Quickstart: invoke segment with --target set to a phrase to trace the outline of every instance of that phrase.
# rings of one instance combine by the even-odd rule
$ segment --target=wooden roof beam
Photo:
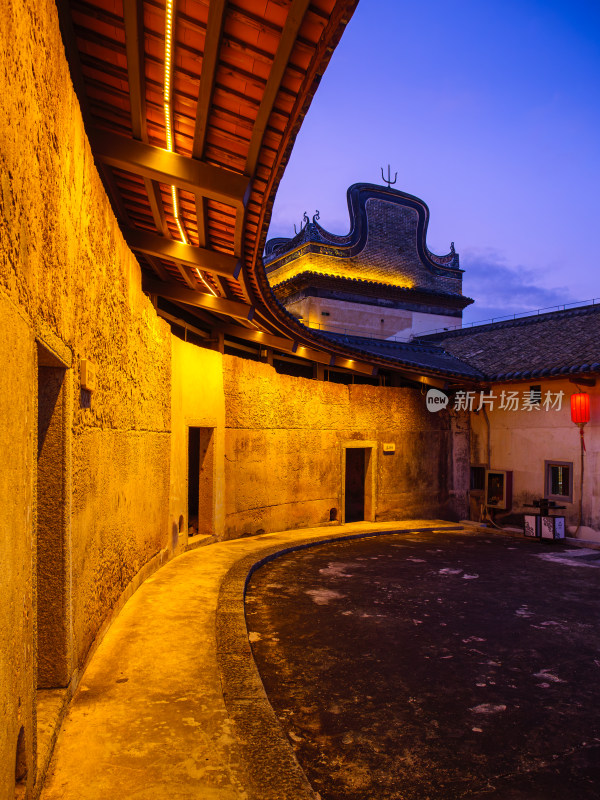
[[[199,285],[195,275],[192,276],[190,267],[184,264],[179,261],[175,261],[174,265],[178,271],[185,283],[190,290],[196,291]]]
[[[192,157],[199,159],[203,158],[209,112],[214,91],[216,70],[223,25],[226,0],[213,0],[209,7],[205,43],[196,112],[194,135],[192,147]],[[208,241],[207,235],[206,202],[204,198],[196,195],[196,211],[199,245],[204,248]]]
[[[279,43],[257,115],[249,148],[245,170],[246,174],[253,176],[256,168],[265,131],[286,69],[301,26],[311,0],[292,0],[292,1]]]
[[[229,278],[237,279],[241,269],[241,261],[234,256],[203,248],[197,247],[134,228],[124,228],[123,234],[130,248],[152,256],[178,262],[187,266]]]
[[[172,185],[190,192],[232,206],[238,210],[244,210],[250,191],[250,180],[245,176],[141,142],[133,140],[102,130],[95,129],[90,136],[94,155],[103,163],[168,185]]]
[[[286,352],[293,353],[295,344],[293,339],[289,339],[260,331],[255,329],[243,328],[233,325],[219,324],[219,330],[226,335],[244,340],[253,342],[267,347],[271,347],[278,350]]]
[[[221,314],[242,320],[251,320],[254,314],[254,306],[221,298],[208,293],[193,291],[182,286],[178,283],[157,281],[143,277],[143,288],[146,293],[153,294],[188,305],[198,307],[217,314]]]

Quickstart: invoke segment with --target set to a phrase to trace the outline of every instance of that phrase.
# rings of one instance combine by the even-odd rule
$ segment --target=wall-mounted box
[[[92,391],[96,389],[97,381],[97,366],[87,359],[81,359],[80,364],[80,376],[81,388],[85,390]]]
[[[510,510],[512,503],[512,471],[486,469],[485,476],[485,502],[488,507],[504,510]]]

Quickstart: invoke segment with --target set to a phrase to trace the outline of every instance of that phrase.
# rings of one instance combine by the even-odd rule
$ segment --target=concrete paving
[[[109,800],[124,797],[140,800],[293,800],[315,797],[264,692],[248,642],[244,618],[243,596],[248,574],[258,564],[283,551],[341,538],[385,533],[393,530],[448,527],[452,523],[413,520],[400,523],[354,523],[346,526],[306,529],[234,540],[198,548],[172,560],[149,578],[127,602],[92,656],[64,720],[41,796],[43,800]]]
[[[485,531],[407,533],[324,546],[286,555],[254,572],[246,591],[246,615],[250,641],[267,694],[312,784],[324,800],[556,800],[597,800],[600,796],[600,551],[532,540]]]

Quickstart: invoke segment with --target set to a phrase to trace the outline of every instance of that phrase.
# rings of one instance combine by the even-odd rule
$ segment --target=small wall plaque
[[[383,452],[386,453],[394,453],[395,451],[395,443],[384,443],[383,446]]]
[[[96,390],[97,370],[97,366],[87,359],[81,359],[80,364],[80,374],[81,388],[90,391]]]

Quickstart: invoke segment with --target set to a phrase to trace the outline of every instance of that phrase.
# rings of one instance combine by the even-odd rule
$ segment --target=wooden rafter
[[[203,158],[209,112],[214,90],[215,78],[220,43],[225,13],[226,0],[213,0],[209,7],[207,26],[196,114],[192,152],[193,157],[199,159]],[[196,212],[199,246],[204,247],[208,243],[207,234],[206,203],[204,197],[196,196]]]
[[[216,72],[225,14],[226,0],[212,0],[209,6],[205,45],[200,82],[196,115],[192,156],[198,159],[203,159],[210,110],[214,89]]]
[[[311,0],[292,0],[291,5],[269,75],[255,123],[246,162],[245,173],[253,177],[255,172],[262,143],[267,124],[275,103],[288,62],[306,12]]]
[[[144,59],[143,0],[123,0],[128,77],[131,120],[133,138],[147,143]]]
[[[134,139],[148,143],[144,58],[144,35],[143,0],[124,0],[123,4],[129,92],[129,98],[132,133]],[[168,234],[163,205],[161,201],[159,187],[154,181],[146,177],[144,183],[156,230],[163,235]]]
[[[144,178],[144,183],[154,222],[157,231],[164,236],[168,235],[168,229],[165,214],[164,207],[161,196],[160,189],[157,183],[148,178]]]
[[[169,274],[164,268],[159,260],[150,255],[146,254],[146,260],[162,281],[166,281],[169,280]]]

